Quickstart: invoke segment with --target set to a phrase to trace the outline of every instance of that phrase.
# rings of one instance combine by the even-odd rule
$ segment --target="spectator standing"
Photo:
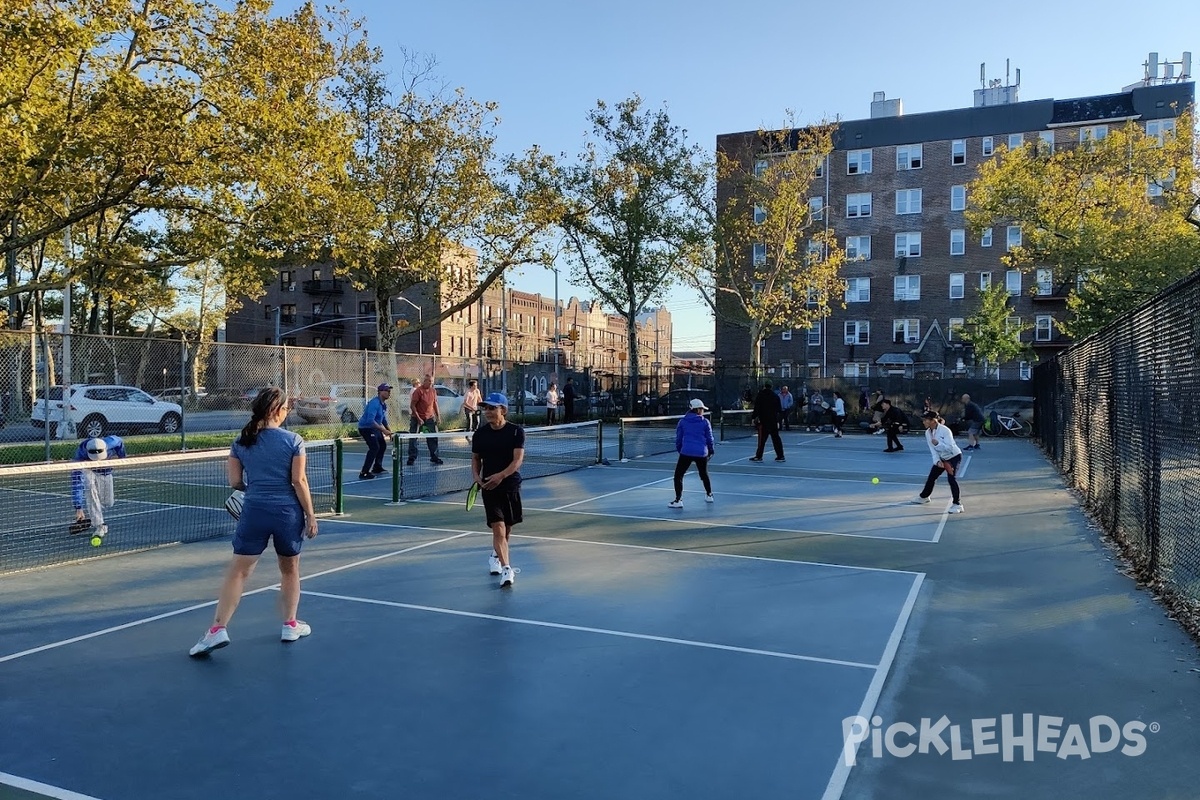
[[[834,432],[835,438],[842,438],[843,434],[843,428],[846,417],[845,401],[840,391],[834,391],[834,400],[832,408],[833,416]]]
[[[476,380],[472,379],[468,381],[468,388],[465,395],[462,408],[466,419],[466,428],[469,434],[479,428],[480,420],[480,406],[482,399],[481,393]]]
[[[410,401],[410,433],[419,433],[423,426],[428,433],[437,433],[440,420],[436,391],[433,386],[432,375],[426,374],[418,387],[414,388]],[[431,436],[426,439],[431,463],[438,465],[444,464],[438,455],[438,437]],[[409,440],[407,464],[410,466],[414,465],[417,457],[417,438]]]
[[[359,433],[367,447],[367,453],[359,476],[360,480],[373,479],[376,475],[386,473],[382,461],[387,449],[387,442],[392,436],[387,417],[387,403],[393,386],[384,383],[377,386],[377,395],[368,401],[358,423]]]
[[[714,503],[710,478],[707,469],[707,461],[715,451],[715,442],[710,421],[704,417],[704,412],[708,410],[701,399],[697,398],[690,401],[689,411],[677,424],[675,440],[676,449],[679,454],[674,474],[675,500],[668,504],[671,509],[682,509],[683,479],[691,463],[695,463],[706,494],[705,503]]]
[[[288,414],[288,401],[282,390],[273,386],[259,393],[252,406],[252,417],[230,450],[226,476],[231,487],[245,492],[245,500],[233,538],[233,558],[228,567],[221,587],[212,625],[188,653],[195,658],[229,645],[230,639],[226,629],[241,599],[245,584],[269,542],[273,543],[280,573],[279,602],[282,619],[281,642],[294,642],[311,633],[311,627],[296,617],[300,595],[300,552],[303,540],[317,536],[318,527],[307,478],[304,440],[297,434],[281,427]]]
[[[820,430],[821,422],[824,416],[826,405],[824,399],[819,390],[814,390],[809,394],[807,424],[809,431],[816,431]]]
[[[576,397],[576,390],[573,382],[573,378],[568,377],[567,381],[563,388],[563,423],[570,423],[574,421],[574,416]]]
[[[781,387],[779,395],[782,410],[780,417],[780,427],[784,430],[790,430],[790,415],[795,404],[795,396],[789,391],[789,387],[785,385]]]
[[[915,504],[924,504],[928,503],[938,477],[945,471],[952,493],[952,503],[947,513],[960,513],[964,510],[960,500],[960,490],[955,475],[962,458],[962,452],[956,443],[953,435],[935,411],[927,411],[922,414],[922,423],[925,429],[925,437],[933,459],[933,464],[922,491],[911,502]]]
[[[860,413],[865,415],[870,406],[870,403],[865,386],[860,389],[859,403]]]
[[[972,401],[969,394],[963,394],[961,400],[964,406],[963,420],[967,425],[967,431],[969,443],[965,450],[980,450],[979,436],[985,420],[982,408],[976,403]]]
[[[779,434],[778,424],[780,415],[780,400],[773,390],[771,382],[766,382],[754,400],[752,421],[756,425],[758,432],[756,455],[749,460],[755,462],[763,462],[763,455],[767,438],[771,439],[776,455],[775,462],[781,462],[785,461],[782,441]]]
[[[885,398],[881,401],[882,415],[879,424],[881,428],[887,435],[887,446],[884,452],[897,452],[905,450],[898,437],[901,427],[907,423],[906,415],[894,406],[891,401]]]
[[[545,394],[546,404],[546,425],[552,425],[556,423],[559,398],[559,393],[556,382],[552,381]]]

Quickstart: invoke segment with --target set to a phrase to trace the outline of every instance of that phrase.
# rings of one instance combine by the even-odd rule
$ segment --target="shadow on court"
[[[0,719],[0,796],[123,799],[226,797],[837,798],[1048,797],[1047,787],[1069,785],[1095,797],[1186,797],[1197,779],[1195,648],[1152,602],[1119,574],[1033,446],[1015,441],[990,445],[964,467],[964,515],[948,515],[944,480],[927,506],[910,505],[930,462],[917,437],[903,454],[879,454],[876,436],[840,439],[786,435],[787,463],[750,464],[751,443],[724,443],[713,466],[715,504],[705,505],[694,470],[686,478],[683,510],[668,509],[674,458],[657,456],[525,482],[526,519],[512,542],[517,585],[503,590],[486,569],[490,543],[480,507],[466,514],[460,493],[390,507],[381,482],[348,490],[347,517],[322,521],[322,535],[305,548],[303,613],[314,635],[290,646],[278,642],[274,563],[262,562],[230,628],[232,645],[202,660],[185,653],[208,622],[228,543],[209,542],[11,576],[0,587]],[[1158,724],[1137,756],[1091,746],[1092,719]],[[1025,749],[1001,731],[1004,714],[1037,726],[1060,718],[1052,749]],[[945,755],[934,743],[908,754],[905,724],[934,726],[944,716]],[[1090,757],[1058,756],[1072,723],[1086,733]],[[858,748],[846,745],[845,725],[856,716],[868,721]]]

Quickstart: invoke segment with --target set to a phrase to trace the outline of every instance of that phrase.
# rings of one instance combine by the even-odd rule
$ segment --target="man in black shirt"
[[[756,424],[758,431],[757,449],[754,457],[749,461],[762,462],[766,439],[770,436],[776,455],[775,461],[780,462],[785,461],[782,443],[779,433],[779,420],[782,409],[780,400],[773,390],[771,382],[766,382],[754,400],[753,415],[752,421]]]
[[[901,410],[892,405],[891,400],[885,399],[881,401],[883,411],[883,415],[879,423],[887,435],[887,447],[884,452],[897,452],[905,449],[900,442],[898,436],[901,426],[907,424],[907,417]]]
[[[517,570],[509,564],[509,540],[513,526],[523,521],[520,492],[521,478],[519,471],[524,459],[525,445],[525,433],[523,428],[506,420],[508,401],[502,392],[492,392],[481,403],[486,422],[472,436],[472,477],[480,487],[487,523],[493,533],[493,554],[489,559],[489,572],[501,576],[501,586],[513,586]]]
[[[574,421],[574,411],[577,394],[572,378],[568,378],[562,392],[563,408],[563,423],[570,423]]]

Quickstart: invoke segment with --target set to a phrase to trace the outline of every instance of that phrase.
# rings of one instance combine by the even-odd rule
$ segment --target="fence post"
[[[187,380],[185,373],[187,362],[187,342],[181,333],[180,348],[180,400],[179,404],[180,408],[180,450],[186,450],[186,416],[185,407],[187,400],[187,387],[191,385],[191,381]]]
[[[623,417],[618,417],[618,460],[623,463],[627,461],[625,457],[625,436],[624,427],[625,423]]]
[[[401,441],[398,434],[393,433],[392,446],[392,504],[399,504],[401,499],[402,491],[401,460],[400,447]]]
[[[335,492],[335,497],[334,514],[341,516],[344,512],[344,491],[343,486],[344,472],[343,468],[344,450],[343,440],[340,436],[334,440],[335,462],[334,470]]]

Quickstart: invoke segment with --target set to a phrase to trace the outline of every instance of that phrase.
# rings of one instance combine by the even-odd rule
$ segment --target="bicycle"
[[[982,430],[983,434],[990,437],[1005,435],[1010,435],[1026,439],[1032,432],[1032,423],[1020,418],[1019,411],[1010,416],[994,414],[984,423]]]

